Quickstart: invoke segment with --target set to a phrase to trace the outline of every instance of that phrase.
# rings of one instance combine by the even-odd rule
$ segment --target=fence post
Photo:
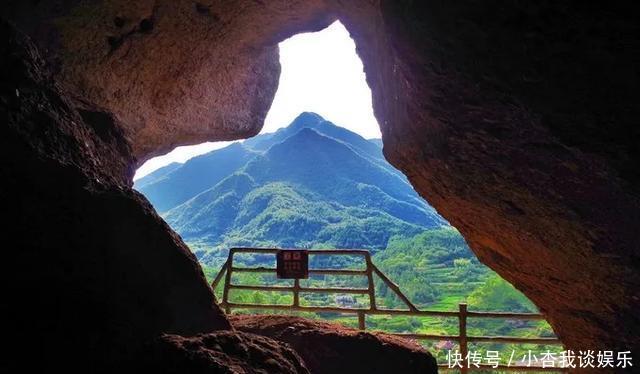
[[[377,308],[375,294],[375,286],[373,278],[373,266],[369,252],[365,255],[366,265],[366,272],[368,281],[368,285],[369,305],[370,310],[376,310]]]
[[[211,284],[211,287],[214,292],[217,287],[219,283],[222,278],[222,276],[226,274],[227,268],[227,261],[225,261],[219,272],[214,279]]]
[[[231,277],[233,265],[233,261],[234,249],[232,248],[229,253],[227,263],[227,270],[225,278],[225,284],[223,290],[223,303],[226,314],[230,314],[230,308],[228,302],[229,286],[231,282]]]
[[[459,337],[460,353],[462,357],[462,366],[461,373],[464,374],[468,373],[468,353],[467,334],[466,330],[467,326],[467,303],[459,303]]]
[[[294,279],[293,296],[293,305],[294,307],[298,307],[299,305],[299,287],[300,289],[299,279],[295,278],[297,279]]]
[[[358,322],[359,330],[360,330],[364,331],[366,329],[365,312],[363,311],[359,311],[358,314]]]

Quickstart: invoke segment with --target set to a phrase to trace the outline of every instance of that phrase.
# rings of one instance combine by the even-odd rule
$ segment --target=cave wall
[[[538,305],[564,343],[575,349],[638,349],[640,289],[639,256],[640,224],[637,107],[634,92],[638,84],[638,39],[637,10],[630,4],[539,1],[395,1],[197,2],[187,1],[121,2],[116,0],[23,5],[8,1],[4,12],[42,48],[57,80],[71,93],[113,115],[131,152],[129,167],[180,144],[245,137],[258,132],[275,91],[278,73],[276,43],[294,33],[319,29],[339,18],[351,32],[363,61],[383,136],[385,157],[406,173],[415,188],[463,234],[480,260],[506,278]]]
[[[398,63],[392,80],[404,83],[397,93],[403,116],[382,126],[386,157],[406,173],[414,186],[438,211],[460,230],[478,257],[528,296],[540,308],[564,343],[573,348],[638,349],[639,307],[640,207],[638,197],[639,110],[633,90],[638,85],[638,53],[636,12],[622,4],[592,6],[578,2],[539,2],[535,5],[518,2],[426,2],[409,6],[391,1],[382,10]],[[383,107],[388,100],[375,97],[378,108]]]
[[[275,94],[280,71],[277,42],[299,31],[316,31],[327,26],[334,19],[321,1],[235,2],[201,1],[115,1],[53,1],[35,5],[19,1],[9,1],[3,5],[13,21],[33,37],[37,45],[48,52],[44,56],[69,92],[107,109],[118,117],[134,154],[140,163],[153,156],[166,153],[179,145],[198,143],[205,139],[228,140],[250,137],[258,133]]]
[[[144,197],[129,187],[134,159],[115,117],[99,108],[70,98],[53,80],[33,45],[5,22],[1,22],[0,77],[3,83],[0,93],[0,111],[6,120],[0,128],[1,175],[0,196],[3,202],[3,258],[0,266],[3,286],[3,332],[6,344],[0,368],[4,372],[17,372],[64,367],[67,372],[110,372],[115,368],[123,368],[147,343],[163,333],[189,335],[231,328],[218,306],[196,259],[183,242],[156,213]]]

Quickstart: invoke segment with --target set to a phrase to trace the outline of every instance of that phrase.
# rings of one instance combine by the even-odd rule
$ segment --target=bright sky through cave
[[[282,68],[279,85],[274,101],[265,121],[263,132],[272,132],[287,125],[302,111],[316,112],[325,118],[366,138],[380,138],[379,127],[373,113],[370,89],[366,82],[362,62],[356,53],[355,44],[342,24],[336,22],[327,28],[317,33],[299,34],[280,43],[280,61]]]
[[[279,44],[280,53],[281,73],[278,89],[271,107],[268,113],[261,133],[273,132],[290,124],[300,112],[307,111],[316,112],[331,122],[357,133],[366,138],[380,138],[379,127],[373,113],[370,89],[366,82],[362,63],[355,50],[355,44],[342,24],[337,22],[320,32],[295,35]],[[230,142],[209,142],[197,145],[178,147],[168,154],[151,159],[138,169],[134,179],[137,179],[157,169],[173,162],[184,162],[193,157],[230,144]]]

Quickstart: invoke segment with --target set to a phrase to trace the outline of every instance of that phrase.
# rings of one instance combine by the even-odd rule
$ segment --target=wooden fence
[[[543,315],[535,313],[487,312],[468,311],[466,303],[460,303],[457,311],[442,311],[420,310],[401,292],[400,288],[373,264],[369,251],[352,249],[322,250],[307,250],[309,255],[326,256],[362,256],[366,265],[365,270],[329,269],[309,269],[309,275],[348,275],[363,276],[367,278],[367,288],[347,288],[335,287],[329,288],[301,287],[297,278],[292,286],[244,285],[232,284],[231,279],[232,273],[276,273],[276,268],[258,267],[235,267],[233,260],[237,253],[270,254],[276,254],[280,249],[250,248],[232,248],[225,263],[211,284],[214,290],[225,276],[222,299],[220,305],[228,314],[233,309],[260,309],[308,312],[331,312],[355,315],[358,317],[358,326],[360,330],[366,330],[365,319],[367,315],[412,316],[458,318],[458,335],[421,334],[417,333],[389,333],[387,334],[418,340],[447,340],[456,341],[459,345],[461,357],[467,358],[469,343],[497,343],[563,345],[559,339],[546,337],[480,336],[468,336],[467,331],[467,322],[469,318],[483,318],[517,320],[545,320]],[[300,305],[299,293],[320,293],[361,294],[369,296],[369,308],[359,308],[306,306]],[[273,304],[258,304],[236,303],[229,301],[229,294],[232,289],[243,290],[293,292],[293,301],[291,305]],[[439,364],[440,370],[458,370],[462,373],[479,370],[514,371],[562,372],[567,370],[556,367],[498,365],[497,367],[483,364],[478,366],[462,364],[462,368],[451,368],[449,364]],[[398,297],[407,306],[406,310],[378,308],[376,302],[374,274],[378,276]]]

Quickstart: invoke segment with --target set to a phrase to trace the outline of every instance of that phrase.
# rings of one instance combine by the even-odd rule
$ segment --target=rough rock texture
[[[461,232],[479,258],[522,291],[538,305],[567,347],[639,351],[640,313],[640,176],[638,167],[640,138],[640,108],[637,104],[639,54],[637,11],[618,3],[593,5],[582,2],[462,2],[426,2],[407,7],[390,1],[382,10],[398,63],[393,80],[403,83],[397,92],[400,102],[393,113],[384,97],[375,97],[379,115],[402,113],[383,127],[386,157],[405,172],[416,189]]]
[[[328,25],[330,19],[322,2],[289,1],[285,2],[257,2],[248,0],[235,2],[154,0],[131,1],[115,0],[87,4],[60,1],[46,2],[35,8],[20,1],[10,1],[4,4],[14,19],[38,41],[40,46],[48,50],[47,58],[56,69],[70,90],[111,111],[123,124],[125,136],[130,139],[134,155],[144,158],[169,151],[177,145],[200,142],[206,138],[225,140],[249,137],[259,132],[276,90],[280,71],[276,42],[300,30],[316,30]],[[274,17],[259,17],[264,13],[271,13]],[[246,33],[248,24],[253,31]]]
[[[480,259],[518,287],[540,307],[562,340],[571,348],[633,349],[638,357],[640,317],[640,218],[638,154],[640,109],[636,97],[640,59],[638,12],[631,2],[535,1],[330,1],[203,2],[161,0],[150,2],[100,1],[4,2],[2,12],[36,40],[56,69],[56,78],[77,95],[113,114],[137,163],[176,144],[246,136],[256,132],[273,95],[277,68],[275,42],[293,33],[322,27],[338,17],[352,33],[362,58],[383,134],[385,156],[406,173],[415,187],[445,218],[458,227]]]
[[[341,326],[337,324],[310,320],[298,317],[275,315],[234,315],[229,317],[232,324],[238,330],[267,336],[292,346],[303,359],[312,374],[354,373],[371,374],[376,373],[400,373],[415,374],[438,373],[436,360],[418,344],[408,340],[388,335],[367,333]]]
[[[305,374],[309,372],[298,354],[287,345],[265,337],[247,333],[226,331],[198,335],[190,338],[174,335],[164,335],[148,345],[141,355],[141,362],[137,363],[137,372],[145,373],[172,374],[186,373],[193,374],[215,373],[272,374]]]
[[[4,372],[22,372],[28,367],[37,371],[57,367],[88,372],[106,371],[133,353],[145,342],[163,333],[191,334],[229,328],[229,324],[215,303],[214,297],[195,258],[181,240],[157,215],[146,199],[128,186],[131,175],[132,156],[112,116],[95,108],[68,99],[52,81],[33,47],[3,21],[0,25],[0,79],[3,83],[0,93],[0,111],[6,120],[0,127],[0,157],[3,161],[0,165],[0,199],[3,203],[3,253],[0,269],[3,287],[3,333],[7,343],[0,365]]]

